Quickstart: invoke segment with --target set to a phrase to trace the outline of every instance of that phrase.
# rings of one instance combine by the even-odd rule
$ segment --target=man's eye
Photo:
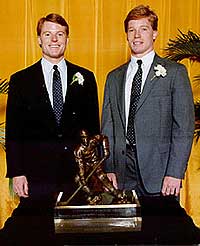
[[[64,33],[58,33],[59,38],[60,37],[63,37],[64,35]]]
[[[51,35],[49,33],[45,33],[44,35],[45,37],[49,37]]]
[[[145,31],[149,29],[145,27],[144,27],[143,26],[142,31]]]

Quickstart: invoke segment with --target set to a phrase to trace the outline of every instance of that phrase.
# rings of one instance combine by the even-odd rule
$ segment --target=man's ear
[[[69,43],[69,37],[67,37],[66,43],[67,47]]]
[[[38,43],[41,48],[42,44],[40,36],[38,36]]]
[[[154,30],[153,33],[153,40],[155,41],[158,35],[158,31]]]

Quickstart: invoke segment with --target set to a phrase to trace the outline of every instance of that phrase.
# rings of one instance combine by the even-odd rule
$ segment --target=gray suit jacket
[[[187,165],[193,139],[194,127],[194,107],[192,93],[190,83],[185,66],[160,57],[156,55],[148,75],[139,101],[135,118],[135,125],[137,154],[140,173],[146,191],[152,193],[157,193],[161,191],[162,184],[164,176],[170,176],[178,178],[183,178]],[[106,172],[113,172],[117,174],[119,188],[122,189],[124,180],[126,152],[125,103],[125,85],[128,62],[109,73],[107,79],[105,87],[102,120],[102,133],[108,136],[110,145],[111,154],[105,165]],[[166,68],[167,74],[165,77],[160,76],[156,77],[154,67],[159,64]]]

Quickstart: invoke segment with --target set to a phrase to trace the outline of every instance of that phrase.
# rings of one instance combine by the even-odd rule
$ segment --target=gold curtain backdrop
[[[9,80],[10,75],[16,71],[24,68],[38,60],[41,56],[40,48],[37,44],[36,25],[39,18],[53,12],[58,13],[64,16],[68,22],[70,27],[70,40],[66,54],[66,58],[74,63],[81,65],[93,71],[97,79],[99,95],[99,104],[101,110],[103,98],[103,92],[106,76],[110,70],[123,63],[128,59],[130,55],[124,31],[123,22],[130,9],[137,5],[141,4],[148,5],[155,10],[159,17],[159,35],[156,41],[155,46],[156,50],[159,55],[164,56],[164,49],[167,45],[169,39],[174,39],[178,33],[178,29],[185,33],[189,30],[200,34],[200,0],[114,0],[42,0],[20,0],[16,1],[8,0],[0,2],[0,28],[1,32],[0,45],[0,78]],[[192,150],[186,175],[183,184],[183,188],[181,192],[181,203],[188,213],[193,219],[196,225],[200,226],[200,150],[200,144],[193,144]],[[0,148],[0,229],[19,201],[9,194],[9,181],[5,178],[6,170],[5,152]],[[188,69],[189,75],[192,80],[195,75],[199,73],[199,64],[191,64],[186,59],[184,62]],[[0,95],[0,122],[5,121],[6,95]],[[194,99],[200,97],[200,89],[193,87]]]

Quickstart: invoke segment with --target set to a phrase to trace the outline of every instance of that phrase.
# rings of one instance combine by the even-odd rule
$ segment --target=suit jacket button
[[[68,149],[66,145],[64,148],[64,150],[67,150]]]

